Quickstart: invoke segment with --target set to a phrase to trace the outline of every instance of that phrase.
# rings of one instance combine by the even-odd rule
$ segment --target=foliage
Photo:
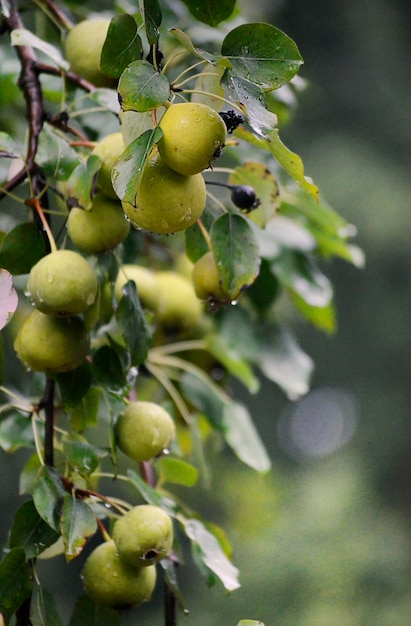
[[[258,392],[260,376],[275,382],[293,400],[308,391],[313,364],[296,339],[295,330],[301,319],[329,333],[336,327],[332,285],[321,269],[322,262],[336,256],[360,266],[362,253],[349,241],[353,229],[325,203],[315,183],[305,175],[303,161],[280,140],[276,110],[283,106],[280,89],[294,89],[293,80],[303,61],[295,42],[271,24],[244,24],[234,2],[185,2],[175,11],[152,0],[141,1],[132,14],[119,3],[101,53],[101,72],[107,76],[107,87],[98,88],[70,70],[64,54],[64,37],[72,25],[67,13],[80,20],[78,3],[39,3],[27,17],[27,29],[17,0],[5,0],[1,5],[5,59],[9,61],[0,79],[17,81],[27,106],[23,112],[20,93],[11,91],[7,105],[16,108],[16,115],[0,132],[0,197],[4,211],[0,224],[0,319],[3,327],[17,308],[17,289],[21,303],[0,344],[3,405],[0,426],[0,445],[6,453],[27,446],[34,453],[21,472],[20,491],[26,498],[16,514],[0,566],[0,606],[6,626],[18,613],[20,623],[29,623],[30,615],[46,624],[61,623],[54,600],[41,584],[36,567],[36,557],[63,554],[68,562],[80,556],[90,537],[100,532],[106,539],[115,520],[139,501],[162,507],[173,519],[180,532],[172,554],[161,563],[167,587],[175,602],[166,604],[166,625],[176,624],[175,598],[184,610],[189,589],[180,589],[175,568],[188,549],[208,585],[220,582],[227,592],[239,588],[239,571],[233,563],[231,547],[223,529],[202,517],[171,490],[173,485],[195,489],[199,482],[209,483],[208,446],[216,440],[226,443],[242,463],[263,474],[270,469],[270,460],[247,407],[230,393],[230,380],[237,379],[250,394]],[[134,229],[118,247],[88,258],[98,278],[98,296],[82,317],[92,340],[89,357],[80,365],[67,371],[23,372],[17,362],[5,370],[3,358],[29,309],[25,291],[27,275],[40,258],[56,249],[73,248],[64,226],[74,206],[89,212],[102,159],[91,153],[97,141],[120,128],[126,145],[112,168],[112,184],[120,201],[133,204],[146,162],[163,135],[157,124],[165,107],[187,100],[204,103],[221,113],[229,131],[223,151],[203,173],[209,191],[203,216],[185,232],[165,237]],[[178,436],[167,453],[149,462],[132,463],[117,449],[115,424],[126,404],[137,397],[165,405],[174,418]],[[127,263],[149,268],[155,278],[171,269],[188,283],[192,265],[210,250],[215,257],[224,298],[211,296],[201,305],[161,286],[148,293],[142,283],[127,280],[119,291],[114,286]],[[80,597],[69,622],[117,623],[118,614]],[[238,207],[226,191],[246,185],[254,190],[256,200],[250,208]],[[104,478],[127,484],[132,502],[106,492]],[[203,23],[201,48],[190,38],[188,25],[196,19]],[[260,623],[243,619],[243,626]]]

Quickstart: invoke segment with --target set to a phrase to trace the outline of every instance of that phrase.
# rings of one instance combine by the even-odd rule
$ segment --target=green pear
[[[75,73],[99,87],[111,87],[114,81],[100,70],[100,59],[102,50],[107,34],[110,22],[110,19],[104,18],[97,18],[95,19],[88,19],[80,22],[71,28],[65,40],[65,48],[66,56],[70,66],[71,71]]]
[[[171,551],[173,539],[173,528],[171,518],[161,508],[151,505],[140,505],[132,509],[115,523],[113,531],[113,538],[120,558],[126,563],[133,566],[149,566],[166,557]]]
[[[129,403],[119,416],[116,425],[116,433],[118,446],[126,455],[135,460],[140,461],[144,461],[149,460],[159,455],[162,451],[170,446],[175,436],[175,427],[174,422],[168,412],[159,405],[153,402],[141,401],[135,401]]]

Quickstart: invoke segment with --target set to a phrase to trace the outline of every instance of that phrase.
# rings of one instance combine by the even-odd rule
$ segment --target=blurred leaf
[[[255,309],[262,313],[267,312],[276,299],[280,291],[280,287],[278,281],[272,273],[268,261],[263,258],[261,262],[259,274],[253,284],[247,289],[247,296]]]
[[[173,562],[169,559],[163,559],[159,562],[163,570],[165,582],[172,591],[174,595],[179,603],[182,610],[185,611],[186,609],[185,602],[178,585],[178,581],[176,573],[176,568]]]
[[[59,539],[59,534],[50,527],[39,515],[34,505],[33,500],[30,499],[22,504],[15,515],[10,537],[10,548],[23,547],[27,560],[36,557],[48,547],[55,543]]]
[[[228,373],[235,377],[243,383],[250,393],[256,393],[259,389],[260,385],[258,380],[254,374],[251,367],[241,355],[237,346],[237,342],[231,344],[226,338],[219,334],[213,334],[206,337],[208,351],[222,364]]]
[[[333,291],[332,286],[328,278],[320,271],[312,258],[301,253],[288,250],[271,263],[271,269],[282,285],[301,298],[309,305],[316,307],[325,307],[329,305],[333,297]]]
[[[253,283],[258,273],[260,261],[258,250],[258,245],[253,232],[247,220],[240,215],[225,213],[214,222],[210,231],[212,249],[221,279],[223,289],[232,300],[236,299],[244,288]]]
[[[252,468],[259,472],[267,472],[272,465],[264,445],[256,429],[246,406],[241,403],[233,401],[224,406],[223,421],[225,432],[225,438],[228,443],[240,460]]]
[[[95,515],[89,505],[85,502],[76,498],[70,494],[66,494],[64,497],[61,511],[60,528],[63,538],[65,546],[65,556],[68,563],[78,556],[81,552],[88,538],[96,532],[97,526]]]
[[[4,557],[0,564],[0,607],[5,621],[5,625],[7,626],[12,615],[31,594],[32,590],[32,567],[26,560],[25,553],[23,548],[12,548]]]
[[[41,466],[34,484],[33,491],[33,500],[36,508],[40,516],[46,521],[49,526],[57,532],[59,532],[59,527],[60,511],[62,500],[66,493],[58,473],[53,467]]]
[[[118,91],[121,103],[121,107],[124,111],[131,110],[139,112],[149,111],[166,103],[170,95],[170,86],[165,76],[157,72],[151,63],[143,60],[139,60],[131,62],[121,75],[118,86]]]
[[[249,161],[240,166],[235,169],[234,173],[230,175],[228,182],[233,185],[248,185],[253,188],[260,203],[258,207],[250,212],[247,217],[254,222],[261,228],[265,228],[267,224],[276,213],[280,205],[279,186],[276,178],[267,168],[263,163]]]
[[[131,355],[131,361],[132,365],[141,365],[146,359],[151,344],[152,334],[139,300],[136,288],[136,283],[133,281],[128,281],[122,288],[123,295],[116,311],[116,317],[123,337]]]
[[[336,313],[334,305],[331,300],[328,305],[321,307],[315,306],[308,303],[293,291],[290,295],[292,301],[294,305],[303,317],[312,324],[318,328],[328,333],[332,333],[336,331]]]
[[[55,374],[54,378],[58,384],[62,400],[66,408],[67,407],[73,407],[80,403],[82,399],[89,390],[92,380],[91,365],[85,360],[81,365],[71,371],[62,373]]]
[[[278,257],[284,249],[291,249],[306,252],[314,250],[317,245],[316,240],[307,227],[297,221],[278,214],[269,222],[264,229],[255,230],[256,237],[258,241],[261,255],[267,259],[274,259]]]
[[[87,476],[93,473],[98,467],[100,460],[108,454],[107,450],[101,448],[90,443],[78,435],[72,434],[68,434],[62,438],[63,451],[66,456],[70,466],[82,476]]]
[[[39,143],[36,157],[36,161],[45,175],[58,181],[67,181],[73,171],[80,164],[80,158],[78,154],[60,134],[50,125],[45,123],[39,138]]]
[[[72,410],[70,414],[70,422],[75,431],[82,433],[88,426],[96,425],[101,392],[99,388],[91,387],[76,406]]]
[[[128,470],[127,475],[134,486],[146,502],[155,506],[162,508],[166,513],[172,517],[180,517],[184,514],[182,508],[171,498],[150,487],[138,474],[132,470]]]
[[[289,81],[298,72],[303,61],[295,42],[280,30],[267,23],[253,23],[240,25],[227,34],[222,44],[221,54],[230,60],[233,74],[254,82],[267,90],[277,89]]]
[[[215,382],[204,372],[200,370],[195,372],[186,372],[182,375],[180,383],[181,389],[185,398],[207,417],[207,418],[217,430],[222,430],[222,419],[224,406],[227,401],[221,390]]]
[[[237,76],[233,76],[231,72],[227,69],[222,81],[227,91],[227,96],[238,104],[251,127],[256,134],[264,138],[269,138],[274,129],[276,128],[278,120],[276,115],[267,110],[265,93],[260,87],[250,80]]]
[[[156,468],[159,472],[160,480],[162,483],[171,482],[169,483],[179,484],[188,487],[192,487],[197,483],[198,477],[198,469],[189,463],[180,459],[166,456],[162,456],[156,462]]]
[[[104,345],[95,352],[93,356],[93,363],[92,365],[93,373],[97,381],[104,387],[111,391],[120,391],[127,384],[127,378],[122,366],[122,363],[120,357],[115,349],[107,345]]]
[[[60,50],[49,43],[41,39],[28,30],[23,28],[18,28],[10,32],[11,40],[11,45],[16,46],[28,46],[39,50],[45,54],[60,68],[65,71],[69,71],[70,67],[69,63],[62,57]]]
[[[162,19],[162,14],[161,9],[157,0],[139,0],[140,12],[144,22],[147,39],[149,44],[152,45],[157,43],[159,39],[159,29]]]
[[[120,110],[120,107],[118,99],[117,91],[113,89],[103,88],[97,88],[99,89],[94,89],[91,93],[87,94],[87,99],[97,104],[104,109],[118,115]]]
[[[8,134],[4,132],[0,132],[0,157],[18,157],[23,158],[23,151],[21,147],[17,143],[15,139]]]
[[[135,206],[137,189],[139,182],[146,160],[154,145],[158,142],[162,135],[162,131],[159,126],[152,130],[147,130],[130,143],[122,154],[116,161],[112,169],[112,183],[117,196],[122,200]]]
[[[1,0],[0,5],[1,12],[6,18],[10,17],[10,0]]]
[[[250,363],[254,363],[254,358],[259,349],[259,341],[256,336],[254,323],[249,311],[244,308],[236,307],[228,307],[218,316],[218,324],[219,336],[230,346],[235,346],[240,357]]]
[[[79,207],[90,211],[92,199],[92,193],[94,189],[98,172],[101,166],[101,159],[96,155],[90,154],[86,161],[79,163],[70,176],[67,188],[67,193],[69,198],[68,202],[71,208],[75,207]]]
[[[33,432],[30,418],[26,415],[15,412],[0,421],[0,446],[5,452],[12,453],[18,449],[24,447],[33,447]]]
[[[202,256],[209,251],[208,245],[205,239],[201,229],[197,223],[192,225],[192,226],[185,230],[185,250],[189,259],[194,263]],[[201,216],[201,222],[208,232],[214,220],[214,216],[207,205]]]
[[[42,626],[63,626],[63,622],[58,612],[54,596],[42,586],[38,585],[36,588],[35,601],[35,617],[32,618],[34,624]]]
[[[194,17],[196,19],[210,26],[215,27],[221,22],[229,18],[235,8],[236,0],[207,0],[207,2],[199,0],[183,0],[184,3],[188,8],[190,12]]]
[[[292,334],[283,327],[270,325],[259,328],[260,346],[255,356],[255,362],[267,378],[280,386],[291,400],[296,400],[309,391],[309,384],[313,368],[312,359],[300,348]]]
[[[238,580],[239,571],[228,559],[224,553],[216,537],[211,533],[207,529],[201,521],[197,519],[189,519],[184,524],[184,529],[186,534],[189,538],[200,550],[202,560],[209,569],[218,576],[227,591],[232,591],[240,587]]]
[[[113,609],[96,604],[85,595],[78,598],[69,622],[68,626],[120,626],[120,616],[119,612]]]
[[[129,63],[135,60],[140,60],[142,55],[142,43],[137,31],[137,25],[135,20],[130,14],[122,14],[114,16],[110,22],[106,38],[101,52],[100,67],[105,74],[113,78],[119,78]]]
[[[4,346],[4,342],[2,334],[0,332],[0,385],[1,385],[3,381],[4,365],[5,361]]]
[[[32,495],[33,490],[36,479],[41,466],[39,458],[36,452],[28,460],[24,465],[19,478],[19,495]]]
[[[203,50],[195,47],[192,41],[188,35],[180,29],[176,28],[171,28],[169,31],[177,40],[187,51],[195,56],[207,61],[214,61],[215,57]]]
[[[203,72],[198,74],[193,88],[194,92],[191,97],[191,102],[197,102],[205,104],[217,111],[219,111],[223,108],[224,103],[220,98],[224,98],[224,90],[221,84],[221,78],[227,66],[227,62],[223,59],[221,59],[214,64],[207,64]]]
[[[42,236],[33,222],[27,222],[18,225],[8,233],[2,242],[0,250],[0,266],[15,275],[28,274],[34,264],[42,258],[46,254],[45,242]]]

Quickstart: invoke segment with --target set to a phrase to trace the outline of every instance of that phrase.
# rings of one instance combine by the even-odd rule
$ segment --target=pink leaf
[[[13,279],[11,274],[6,269],[0,269],[0,330],[7,324],[18,305],[18,296],[13,286]]]

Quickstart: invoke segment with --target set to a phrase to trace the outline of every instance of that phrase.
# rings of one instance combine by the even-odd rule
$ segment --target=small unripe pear
[[[156,578],[156,570],[155,566],[139,568],[133,567],[120,558],[114,540],[110,540],[100,545],[91,553],[87,559],[82,572],[82,579],[85,592],[95,603],[114,608],[122,608],[138,605],[150,599],[155,586]]]
[[[162,271],[156,273],[156,278],[158,293],[158,298],[157,305],[155,310],[159,324],[164,327],[172,329],[195,329],[198,325],[203,313],[203,307],[196,295],[191,281],[174,271]]]
[[[112,86],[113,80],[103,73],[100,68],[100,59],[102,50],[107,34],[110,22],[110,19],[102,18],[84,20],[75,25],[69,32],[65,41],[65,46],[66,56],[69,63],[71,71],[91,82],[98,87]]]
[[[158,291],[156,275],[152,270],[142,266],[134,264],[124,264],[119,271],[115,284],[114,291],[117,301],[121,300],[123,286],[129,281],[133,281],[136,285],[138,296],[143,306],[151,310],[155,310],[157,306],[158,296]]]
[[[27,286],[28,294],[35,307],[46,314],[67,315],[80,314],[93,304],[97,294],[97,281],[95,273],[92,267],[79,253],[68,250],[58,250],[41,258],[31,269]]]
[[[101,167],[98,174],[97,185],[104,195],[114,200],[118,200],[118,197],[115,192],[111,180],[111,172],[115,162],[125,149],[125,146],[122,132],[115,132],[106,136],[97,143],[93,150],[93,154],[97,155],[102,161]]]
[[[200,103],[191,102],[172,105],[167,109],[160,121],[159,125],[164,133],[158,144],[160,154],[166,164],[175,171],[183,175],[194,175],[209,167],[214,156],[221,150],[226,140],[226,127],[220,115],[213,109],[207,105]]]
[[[200,258],[194,265],[192,273],[192,279],[195,292],[198,297],[202,300],[206,300],[210,298],[221,301],[222,300],[227,300],[227,296],[222,287],[218,270],[213,253],[209,251]]]
[[[159,405],[153,402],[141,401],[135,401],[129,403],[117,419],[116,430],[117,442],[120,449],[131,458],[138,461],[144,461],[149,460],[159,455],[162,451],[170,446],[175,436],[175,429],[174,422],[168,412]]]
[[[206,201],[206,189],[204,179],[200,173],[193,176],[183,176],[166,166],[155,149],[147,162],[142,173],[136,194],[135,207],[126,202],[122,202],[123,210],[134,226],[155,233],[168,234],[186,229],[195,223],[204,210]]]
[[[166,557],[170,552],[173,540],[173,528],[171,518],[161,508],[151,505],[140,505],[132,509],[115,523],[113,531],[113,538],[119,555],[122,560],[130,565],[137,566],[149,566]]]
[[[88,254],[98,254],[113,249],[125,240],[130,230],[130,224],[125,217],[119,200],[114,200],[110,199],[101,193],[97,193],[93,198],[92,205],[90,210],[85,210],[75,207],[70,210],[67,225],[68,233],[75,246],[81,251]]]
[[[18,332],[14,343],[14,347],[19,358],[27,368],[48,373],[61,372],[72,370],[84,361],[89,352],[90,344],[89,336],[83,319],[79,317],[57,317],[44,314],[35,309],[24,322]]]

